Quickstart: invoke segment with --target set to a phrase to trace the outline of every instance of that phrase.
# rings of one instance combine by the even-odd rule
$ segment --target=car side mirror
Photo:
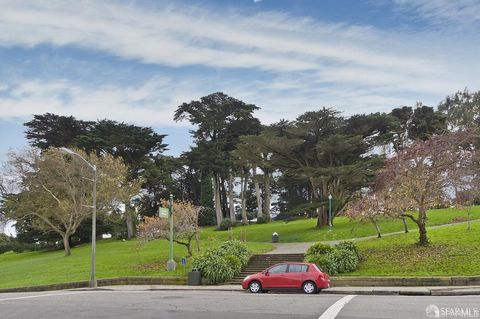
[[[268,274],[268,270],[264,270],[263,272],[262,270],[262,274],[266,275],[267,277],[269,273]]]

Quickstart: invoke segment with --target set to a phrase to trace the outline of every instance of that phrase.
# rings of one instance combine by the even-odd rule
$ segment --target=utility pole
[[[169,241],[169,259],[167,262],[167,271],[175,271],[176,265],[176,264],[173,258],[173,196],[174,195],[170,194],[169,207],[169,222],[170,226]]]

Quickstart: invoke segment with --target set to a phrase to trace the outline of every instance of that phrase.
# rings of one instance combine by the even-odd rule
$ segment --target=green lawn
[[[90,274],[90,261],[91,245],[83,245],[72,249],[72,255],[68,257],[63,257],[63,250],[46,252],[35,252],[15,253],[11,252],[0,255],[0,288],[20,287],[25,286],[89,280]],[[168,258],[168,242],[164,240],[157,240],[149,242],[143,247],[138,245],[138,241],[128,241],[102,240],[97,243],[97,279],[127,276],[150,276],[173,275],[185,275],[183,267],[178,262],[177,269],[174,273],[166,271],[166,262]],[[248,243],[249,248],[254,252],[259,253],[271,250],[271,245],[259,243]],[[186,249],[182,246],[174,245],[175,260],[179,262],[186,254]],[[204,241],[200,242],[202,249],[216,246],[222,243],[218,241]],[[188,258],[186,269],[188,269],[190,260]]]
[[[419,248],[412,246],[419,236],[413,223],[409,222],[411,233],[358,242],[360,247],[367,257],[360,267],[358,271],[348,275],[385,275],[398,276],[443,275],[480,275],[480,249],[478,245],[480,239],[480,222],[474,222],[472,231],[465,231],[466,225],[455,225],[428,231],[433,246],[426,248]],[[5,288],[88,280],[90,275],[90,244],[72,248],[72,256],[63,257],[63,251],[15,253],[11,252],[0,255],[0,288]],[[97,278],[105,278],[133,276],[185,275],[183,268],[180,264],[175,273],[166,272],[166,261],[168,257],[168,242],[164,240],[151,241],[144,246],[139,246],[137,241],[102,240],[97,243]],[[315,219],[307,219],[288,222],[278,221],[260,225],[239,226],[234,228],[234,237],[239,238],[240,230],[245,230],[247,242],[251,250],[256,253],[268,251],[273,247],[267,243],[271,241],[271,233],[276,232],[280,234],[280,242],[309,242],[342,239],[375,235],[374,227],[370,224],[362,224],[339,216],[335,221],[333,231],[328,232],[328,228],[315,229]],[[433,210],[429,214],[428,226],[451,223],[467,216],[466,212],[452,209]],[[217,246],[229,237],[229,231],[217,231],[212,227],[201,229],[202,249]],[[401,231],[403,227],[400,220],[385,220],[379,222],[383,233]],[[175,245],[175,258],[178,262],[187,253],[183,246]],[[480,220],[480,205],[472,209],[472,218]]]
[[[472,229],[467,231],[467,225],[453,225],[428,231],[428,236],[431,243],[429,247],[419,247],[414,244],[418,241],[418,231],[407,234],[395,235],[379,239],[372,239],[358,242],[359,247],[365,258],[356,272],[341,275],[356,276],[446,276],[480,275],[480,221],[472,222]]]
[[[246,231],[246,238],[248,242],[271,242],[271,236],[273,232],[277,232],[280,236],[280,242],[309,242],[335,240],[376,235],[374,226],[370,223],[360,223],[349,219],[345,217],[336,217],[334,221],[333,231],[329,232],[327,226],[320,229],[316,229],[316,219],[304,219],[287,222],[281,221],[274,221],[267,224],[240,226],[234,227],[233,234],[236,238],[240,238],[240,230]],[[429,211],[427,226],[432,226],[446,224],[468,218],[466,211],[448,208]],[[382,233],[387,233],[401,231],[403,230],[403,224],[401,220],[385,219],[379,222],[380,228]],[[205,239],[211,239],[224,240],[228,239],[229,235],[228,231],[218,231],[213,227],[206,227],[202,229],[201,237]],[[474,206],[471,212],[471,218],[476,219],[480,219],[480,206]],[[409,229],[416,229],[416,225],[408,219]]]

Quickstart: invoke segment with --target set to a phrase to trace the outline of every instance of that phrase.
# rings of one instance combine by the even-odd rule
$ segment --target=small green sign
[[[159,210],[159,217],[162,218],[168,218],[169,216],[169,209],[167,208],[160,207]]]

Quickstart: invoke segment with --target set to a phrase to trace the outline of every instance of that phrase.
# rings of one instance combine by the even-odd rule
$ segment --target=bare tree
[[[189,256],[192,256],[191,242],[195,238],[197,241],[200,230],[198,223],[198,215],[201,207],[196,207],[189,202],[183,201],[175,201],[173,207],[173,241],[186,247]],[[169,240],[169,221],[167,218],[151,217],[145,217],[145,221],[139,225],[139,237],[146,241],[157,239],[164,239]],[[168,202],[163,202],[161,206],[168,207]]]
[[[11,193],[6,196],[4,208],[8,217],[17,220],[28,217],[34,217],[32,227],[45,232],[52,230],[62,236],[66,256],[70,255],[69,238],[77,229],[83,220],[90,216],[92,212],[91,206],[93,193],[92,184],[92,169],[75,156],[65,154],[57,149],[50,149],[41,153],[33,148],[21,153],[10,153],[9,157],[7,174],[16,182],[16,192]],[[109,155],[98,157],[94,155],[88,155],[79,149],[74,151],[97,166],[97,205],[99,213],[108,211],[112,209],[112,203],[116,202],[126,192],[125,183],[127,176],[127,168],[120,159],[116,159]],[[130,191],[139,191],[132,188]]]
[[[473,131],[467,130],[433,137],[425,141],[417,141],[410,147],[406,148],[387,161],[385,167],[377,175],[375,183],[375,196],[383,199],[383,211],[394,217],[405,217],[410,219],[419,227],[419,245],[427,245],[428,241],[426,228],[427,210],[452,202],[452,190],[460,187],[464,187],[476,180],[475,159],[476,155],[475,148],[472,144],[476,136]],[[417,211],[419,215],[411,213]]]

